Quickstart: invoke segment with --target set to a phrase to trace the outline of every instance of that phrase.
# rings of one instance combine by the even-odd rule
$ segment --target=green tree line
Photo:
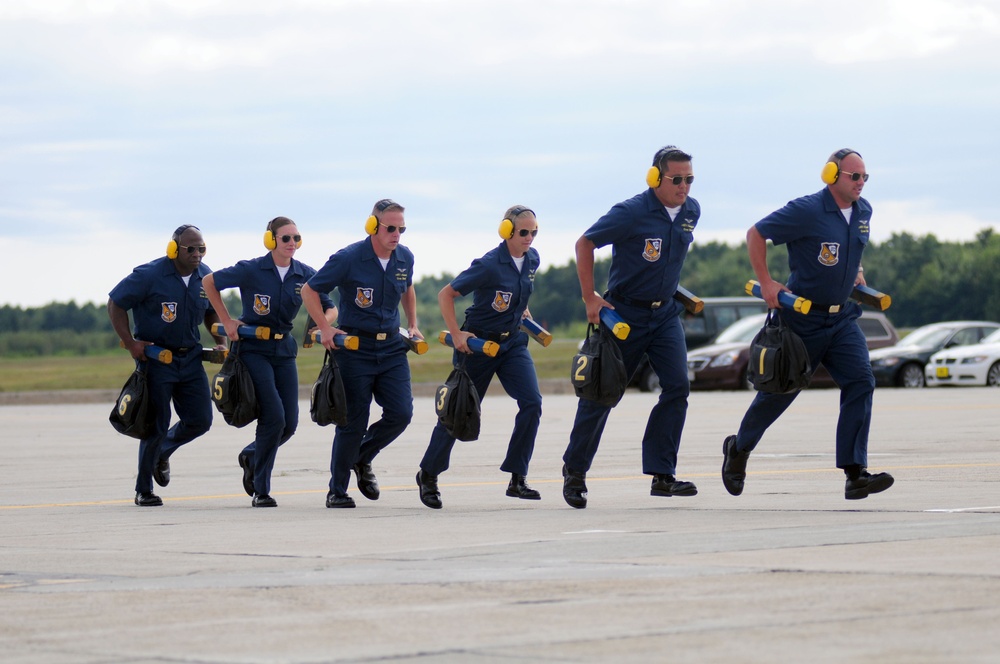
[[[893,303],[888,315],[898,327],[913,327],[942,320],[965,319],[1000,320],[1000,236],[987,227],[970,242],[942,242],[932,235],[917,237],[907,233],[896,233],[883,243],[870,243],[865,252],[865,276],[869,285],[891,295]],[[105,303],[79,305],[72,301],[31,308],[0,306],[0,354],[6,357],[108,353],[119,346],[108,320]],[[695,245],[687,258],[681,281],[687,289],[702,297],[744,295],[744,284],[753,277],[744,244],[737,246],[713,242]],[[578,328],[585,317],[574,261],[562,266],[547,266],[537,273],[530,308],[537,321],[554,332]],[[444,327],[437,301],[437,292],[455,276],[450,274],[424,277],[416,283],[420,329],[431,339]],[[782,281],[788,276],[786,251],[780,245],[769,250],[769,264],[772,276]],[[598,259],[595,268],[599,290],[606,284],[611,259]],[[230,312],[237,316],[241,308],[235,290],[225,293]],[[459,321],[472,298],[455,300]],[[296,332],[301,335],[307,320],[304,309],[296,322]],[[206,333],[204,343],[212,342]]]

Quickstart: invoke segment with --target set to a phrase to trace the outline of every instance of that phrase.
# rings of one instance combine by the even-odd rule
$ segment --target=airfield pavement
[[[652,498],[640,464],[640,439],[656,395],[630,391],[612,414],[589,478],[589,507],[575,511],[562,500],[560,468],[577,401],[569,394],[548,394],[528,483],[543,493],[540,502],[505,497],[507,477],[499,471],[516,406],[495,384],[484,405],[483,434],[479,441],[456,444],[451,469],[440,478],[444,510],[429,510],[419,502],[414,476],[435,419],[430,397],[416,397],[414,423],[373,464],[383,492],[378,502],[366,501],[352,484],[353,511],[324,508],[332,430],[311,423],[304,400],[298,433],[278,453],[273,479],[277,509],[251,509],[235,458],[253,430],[231,428],[217,415],[213,430],[173,455],[171,484],[157,491],[165,506],[143,509],[132,504],[137,442],[114,433],[106,419],[112,402],[0,405],[0,659],[8,664],[46,662],[109,664],[140,662],[805,662],[998,662],[1000,652],[1000,390],[981,388],[876,391],[869,464],[896,476],[895,487],[861,501],[844,500],[844,474],[833,467],[838,391],[804,391],[751,456],[744,495],[730,497],[720,481],[722,439],[736,430],[752,394],[744,392],[692,393],[677,475],[699,485],[697,497]]]

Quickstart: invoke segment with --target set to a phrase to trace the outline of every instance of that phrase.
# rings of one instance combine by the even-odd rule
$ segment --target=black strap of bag
[[[747,377],[757,391],[775,394],[785,394],[798,391],[808,386],[812,373],[808,352],[801,338],[783,322],[779,310],[769,310],[764,325],[751,343]]]

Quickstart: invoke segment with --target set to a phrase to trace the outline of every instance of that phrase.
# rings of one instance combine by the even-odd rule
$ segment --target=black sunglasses
[[[840,174],[850,176],[850,179],[855,182],[862,178],[864,182],[867,182],[869,178],[869,174],[865,173],[865,174],[854,172],[841,171]]]
[[[533,237],[537,236],[538,229],[530,230],[522,228],[518,232],[519,237],[525,237],[529,235],[529,234]]]
[[[196,251],[203,256],[207,251],[207,247],[204,245],[197,246],[193,246],[177,245],[180,247],[186,249],[186,253],[191,254],[195,253]]]
[[[386,226],[382,226],[386,229],[387,233],[392,234],[398,230],[400,234],[404,234],[406,230],[406,226],[401,225],[401,226],[390,225]]]
[[[297,234],[295,235],[283,235],[279,238],[282,243],[287,243],[292,240],[293,240],[297,243],[301,242],[302,236]]]
[[[692,184],[694,180],[694,175],[682,176],[678,175],[673,177],[663,178],[669,181],[676,186],[682,184],[682,182],[688,184]]]

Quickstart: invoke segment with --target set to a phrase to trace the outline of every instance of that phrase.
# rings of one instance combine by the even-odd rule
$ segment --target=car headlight
[[[717,368],[731,366],[737,359],[739,355],[738,351],[731,351],[719,355],[711,362],[709,366]]]
[[[961,364],[974,364],[983,362],[988,360],[988,356],[976,356],[972,357],[964,358],[961,360]]]
[[[891,367],[896,365],[900,362],[900,358],[896,357],[889,357],[876,360],[871,364],[878,366]]]

